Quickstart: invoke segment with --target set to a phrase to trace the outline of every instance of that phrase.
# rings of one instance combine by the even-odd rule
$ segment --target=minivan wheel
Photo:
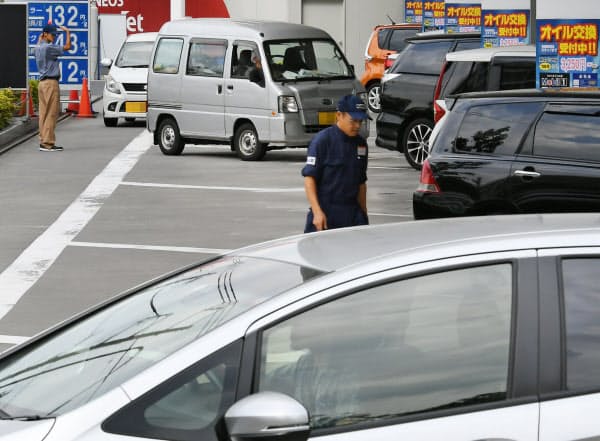
[[[404,133],[404,137],[402,142],[404,154],[408,163],[415,169],[420,170],[424,161],[428,158],[430,150],[429,141],[433,127],[433,122],[428,119],[422,118],[414,121],[409,124]]]
[[[181,155],[185,145],[182,139],[176,122],[171,118],[166,118],[159,124],[158,133],[158,141],[161,152],[165,155]]]
[[[253,125],[249,123],[245,123],[240,125],[236,130],[234,136],[234,146],[239,158],[245,161],[254,161],[261,160],[264,156],[266,152],[266,144],[260,143],[256,130]]]
[[[381,90],[381,86],[379,82],[370,85],[367,89],[367,95],[368,107],[372,112],[377,113],[381,112],[380,94]]]

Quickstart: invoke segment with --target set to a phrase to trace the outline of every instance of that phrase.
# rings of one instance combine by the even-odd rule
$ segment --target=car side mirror
[[[310,431],[308,411],[296,400],[282,393],[265,391],[245,397],[231,406],[225,414],[225,425],[232,441],[247,441],[255,439],[285,441],[307,441]]]
[[[113,60],[110,58],[103,58],[102,60],[101,58],[100,64],[105,67],[110,67],[112,64]]]

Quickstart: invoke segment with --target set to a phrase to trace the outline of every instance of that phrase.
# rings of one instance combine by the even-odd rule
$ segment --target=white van
[[[180,155],[186,144],[229,144],[242,160],[260,160],[268,150],[289,147],[306,147],[317,132],[335,122],[336,104],[341,97],[348,94],[360,94],[365,103],[364,87],[359,82],[341,50],[329,35],[323,30],[299,24],[279,22],[241,21],[226,19],[183,19],[168,22],[163,25],[156,41],[148,74],[148,103],[147,126],[154,135],[154,141],[165,155]],[[254,60],[262,66],[262,75],[256,76]],[[364,125],[364,135],[368,134],[368,126]]]
[[[129,35],[121,47],[115,61],[108,58],[101,60],[102,65],[110,68],[109,72],[105,79],[105,86],[103,92],[103,115],[105,127],[117,127],[119,117],[131,122],[136,118],[145,118],[147,105],[147,75],[151,52],[158,33],[152,33],[141,33]]]

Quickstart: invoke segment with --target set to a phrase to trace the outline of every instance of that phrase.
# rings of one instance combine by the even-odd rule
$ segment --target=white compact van
[[[117,126],[119,117],[129,121],[146,117],[147,95],[147,74],[150,57],[154,42],[158,34],[154,33],[141,33],[129,35],[123,43],[115,60],[108,58],[101,60],[102,65],[110,68],[109,72],[105,79],[105,86],[103,92],[103,114],[104,124],[108,127]]]
[[[148,98],[147,127],[154,135],[154,141],[165,155],[180,155],[186,144],[229,144],[242,160],[260,160],[268,150],[289,147],[306,147],[317,132],[335,122],[336,104],[341,97],[348,94],[358,94],[365,100],[364,90],[341,50],[330,36],[323,30],[299,24],[281,22],[239,21],[228,19],[183,19],[168,22],[163,25],[155,42],[148,74]],[[363,135],[368,135],[368,127],[365,123]]]

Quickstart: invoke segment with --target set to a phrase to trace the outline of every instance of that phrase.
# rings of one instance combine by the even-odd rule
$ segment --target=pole
[[[530,7],[530,38],[531,44],[536,44],[537,32],[536,20],[537,10],[537,0],[531,0]]]
[[[97,79],[98,63],[98,50],[99,34],[98,29],[99,25],[98,16],[98,10],[96,1],[92,0],[90,3],[89,26],[89,40],[90,44],[89,59],[89,79],[93,80]]]
[[[185,0],[171,0],[170,5],[170,12],[171,16],[170,19],[173,20],[183,18],[185,15]]]

